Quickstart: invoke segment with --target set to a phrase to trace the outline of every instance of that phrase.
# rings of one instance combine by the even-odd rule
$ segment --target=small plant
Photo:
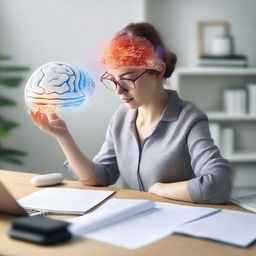
[[[29,68],[24,66],[19,66],[7,65],[1,64],[6,61],[12,59],[8,56],[4,55],[0,53],[0,86],[11,88],[15,88],[19,86],[23,79],[20,73],[22,73],[29,70]],[[15,164],[24,164],[20,158],[25,156],[26,154],[25,152],[14,149],[4,147],[1,141],[0,144],[0,164],[3,162],[7,162]],[[12,130],[13,129],[19,127],[18,123],[7,118],[5,118],[0,112],[0,139],[4,138],[9,136]],[[0,107],[14,107],[17,105],[15,101],[9,98],[7,98],[0,93]]]

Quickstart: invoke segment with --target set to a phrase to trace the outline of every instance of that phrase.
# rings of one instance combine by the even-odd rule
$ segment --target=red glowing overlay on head
[[[114,37],[107,45],[104,52],[103,58],[103,62],[106,67],[115,69],[118,68],[123,68],[146,69],[152,69],[156,70],[161,71],[165,70],[165,64],[162,59],[158,57],[156,52],[155,52],[152,44],[145,38],[131,35],[127,34],[119,34]]]

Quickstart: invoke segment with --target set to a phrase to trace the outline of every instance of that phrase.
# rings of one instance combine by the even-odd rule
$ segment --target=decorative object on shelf
[[[229,26],[227,22],[223,21],[199,21],[197,24],[197,30],[198,54],[198,58],[206,54],[211,54],[212,52],[211,51],[212,41],[216,34],[219,36],[228,36],[229,30]]]
[[[218,56],[226,56],[231,55],[233,54],[233,50],[232,39],[230,35],[218,35],[214,37],[212,43],[212,54]]]
[[[235,54],[234,45],[234,41],[232,37],[229,33],[229,24],[224,21],[199,21],[197,25],[197,38],[198,44],[197,48],[198,56],[198,66],[208,66],[231,67],[246,67],[248,64],[246,55],[239,55]]]
[[[19,86],[23,79],[19,74],[29,70],[29,68],[24,66],[17,66],[5,64],[0,63],[0,85],[11,89],[15,88]],[[22,151],[10,148],[4,147],[0,142],[0,163],[5,162],[16,164],[24,164],[20,158],[25,156],[27,154]],[[12,129],[19,127],[19,124],[16,122],[8,119],[0,115],[0,138],[4,138],[10,135]],[[0,98],[0,107],[14,107],[17,105],[15,101],[11,99],[5,97],[1,95]],[[5,55],[0,53],[0,61],[7,61],[11,59],[11,57]]]

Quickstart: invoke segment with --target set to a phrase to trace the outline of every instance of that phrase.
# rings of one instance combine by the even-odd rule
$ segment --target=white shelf
[[[255,75],[256,77],[256,67],[230,68],[232,67],[200,67],[194,66],[196,67],[180,67],[176,68],[174,74],[179,75],[240,75],[238,76],[245,75]]]
[[[256,152],[254,153],[235,153],[231,155],[225,155],[223,156],[231,162],[236,163],[241,163],[239,162],[246,163],[256,162]]]
[[[208,112],[206,113],[210,121],[256,121],[256,116],[254,115],[248,115],[250,114],[242,115],[229,115],[223,112],[224,113],[215,113]]]

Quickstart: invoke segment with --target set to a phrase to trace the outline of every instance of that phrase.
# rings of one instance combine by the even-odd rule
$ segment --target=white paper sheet
[[[216,211],[216,209],[211,208],[195,207],[185,206],[167,203],[156,202],[156,207],[148,210],[124,220],[87,234],[83,234],[83,236],[89,238],[112,244],[118,246],[130,249],[135,249],[147,245],[171,234],[176,227],[182,223],[184,223]],[[134,200],[122,199],[110,199],[109,201],[95,211],[105,214],[111,207],[114,209],[128,204],[132,204]]]
[[[155,207],[155,202],[148,200],[123,200],[119,207],[110,207],[112,202],[115,204],[117,199],[113,199],[113,201],[108,201],[100,207],[102,210],[96,210],[83,216],[67,220],[73,224],[69,228],[70,231],[78,235],[84,235],[88,233],[92,232],[100,228],[104,228],[104,227],[121,221],[138,214],[146,211]]]
[[[188,223],[181,226],[175,229],[176,232],[200,238],[210,239],[239,246],[242,247],[246,247],[256,239],[256,214],[245,213],[240,211],[226,210],[221,210],[221,211],[206,218],[201,219],[197,221]]]
[[[44,188],[25,197],[21,199],[17,200],[20,205],[25,208],[30,208],[38,210],[48,210],[46,211],[62,214],[83,214],[95,206],[114,193],[114,191],[90,190],[81,189],[63,188]]]

